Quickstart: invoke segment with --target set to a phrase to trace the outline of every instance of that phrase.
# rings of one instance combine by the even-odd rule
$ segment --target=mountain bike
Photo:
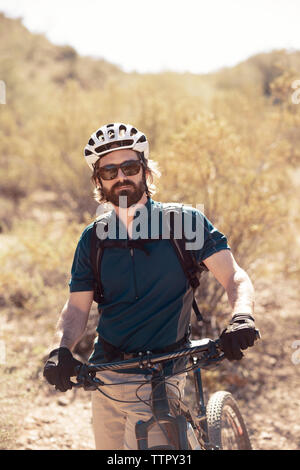
[[[134,368],[146,369],[151,371],[151,378],[152,392],[151,399],[152,417],[146,421],[141,420],[136,423],[135,432],[139,450],[167,449],[172,450],[248,450],[252,449],[247,429],[237,404],[231,393],[224,391],[218,391],[212,394],[206,405],[204,399],[204,395],[202,383],[201,369],[209,369],[221,363],[225,358],[220,346],[220,340],[204,339],[190,341],[190,346],[173,352],[158,354],[148,353],[140,353],[135,357],[121,361],[98,364],[84,364],[76,369],[77,383],[73,383],[73,387],[82,387],[86,390],[99,390],[102,394],[101,387],[105,384],[96,375],[96,371],[114,371],[123,369]],[[196,411],[176,396],[167,392],[166,384],[169,378],[164,376],[163,365],[166,361],[182,358],[187,357],[190,365],[176,374],[192,371],[196,404]],[[155,424],[160,426],[168,440],[168,444],[162,446],[148,447],[148,433]],[[260,337],[257,329],[256,336]]]

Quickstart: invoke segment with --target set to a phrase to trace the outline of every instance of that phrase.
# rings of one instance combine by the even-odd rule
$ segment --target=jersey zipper
[[[137,290],[136,277],[135,269],[134,254],[133,248],[131,248],[130,251],[132,261],[133,271],[134,283],[135,295],[135,299],[136,301],[139,297],[138,296]]]

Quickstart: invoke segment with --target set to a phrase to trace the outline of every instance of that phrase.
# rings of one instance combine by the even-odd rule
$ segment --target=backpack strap
[[[98,237],[96,232],[97,226],[97,221],[95,221],[92,228],[91,239],[90,260],[94,275],[94,301],[101,304],[104,300],[104,296],[103,289],[101,282],[100,273],[100,264],[102,259],[104,248],[101,243],[101,241]]]
[[[94,301],[100,304],[104,302],[104,290],[101,281],[101,263],[105,247],[106,248],[114,247],[123,248],[137,248],[142,250],[149,256],[149,252],[145,246],[146,242],[151,242],[154,240],[111,240],[107,239],[101,240],[97,235],[97,223],[101,220],[97,219],[94,223],[92,228],[91,237],[90,256],[90,260],[94,275]]]
[[[169,208],[170,214],[170,240],[177,255],[182,267],[185,274],[193,290],[194,295],[193,302],[192,306],[198,321],[199,322],[203,322],[205,321],[200,311],[195,298],[195,293],[196,289],[200,286],[200,277],[202,272],[208,270],[204,264],[202,263],[199,264],[196,259],[191,250],[186,250],[186,244],[187,240],[182,233],[182,238],[178,238],[178,239],[174,237],[174,211],[171,211],[173,204]],[[178,206],[174,206],[174,210],[178,210]],[[168,205],[163,206],[168,208]]]

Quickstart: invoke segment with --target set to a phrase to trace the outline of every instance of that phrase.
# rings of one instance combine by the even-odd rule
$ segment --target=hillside
[[[67,80],[71,79],[77,82],[83,89],[96,88],[102,88],[110,77],[114,76],[119,79],[124,75],[118,67],[104,60],[95,60],[91,58],[79,56],[75,50],[70,46],[57,46],[48,41],[42,34],[34,34],[27,30],[22,23],[21,19],[17,20],[8,18],[2,13],[0,13],[0,46],[1,68],[1,79],[9,83],[10,76],[15,75],[16,79],[20,78],[24,82],[39,83],[41,87],[44,84],[51,83],[57,86],[62,86]]]

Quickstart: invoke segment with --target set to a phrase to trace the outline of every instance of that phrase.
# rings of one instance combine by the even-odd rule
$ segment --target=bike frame
[[[139,450],[148,450],[148,433],[154,425],[158,424],[164,426],[168,433],[169,427],[176,432],[175,438],[179,448],[187,448],[186,434],[183,431],[182,422],[184,417],[180,415],[172,416],[170,410],[169,403],[166,390],[166,386],[164,376],[161,375],[161,371],[157,370],[153,372],[151,381],[153,396],[152,394],[153,416],[147,421],[143,421],[141,420],[136,423],[135,432]],[[174,449],[175,446],[170,445],[168,446],[164,446],[164,448]],[[170,433],[171,440],[175,433]]]
[[[135,428],[136,436],[139,450],[149,450],[148,443],[148,434],[152,427],[158,424],[164,426],[169,436],[171,442],[175,440],[176,445],[161,446],[165,449],[168,448],[171,450],[184,449],[188,450],[187,425],[189,421],[201,434],[203,449],[211,449],[208,436],[208,431],[206,413],[206,408],[204,398],[201,371],[200,367],[193,371],[193,378],[197,409],[196,416],[184,402],[180,402],[180,414],[176,414],[172,416],[166,389],[165,378],[162,374],[162,366],[159,370],[154,371],[151,381],[152,391],[153,416],[147,421],[138,421]],[[206,359],[206,365],[209,365]]]

